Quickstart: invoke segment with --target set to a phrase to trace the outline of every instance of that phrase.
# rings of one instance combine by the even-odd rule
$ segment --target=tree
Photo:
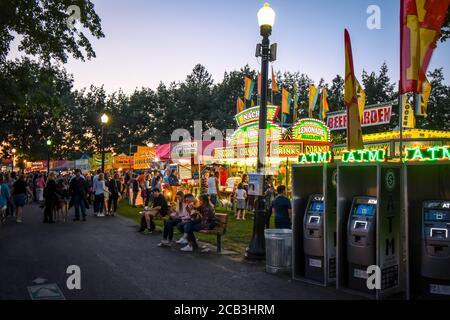
[[[84,32],[80,30],[72,29],[67,22],[72,13],[67,11],[69,6],[74,5],[80,7],[80,21],[83,27],[88,30],[90,34],[97,38],[104,37],[100,23],[100,19],[94,10],[94,4],[88,0],[11,0],[9,1],[0,1],[0,64],[5,62],[11,43],[17,35],[21,37],[19,49],[29,55],[39,57],[48,63],[52,59],[65,63],[69,54],[78,59],[84,60],[85,56],[89,59],[95,57],[95,53]]]

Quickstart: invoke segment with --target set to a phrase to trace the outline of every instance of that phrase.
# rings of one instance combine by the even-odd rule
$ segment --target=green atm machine
[[[361,150],[346,152],[342,155],[342,162],[337,164],[338,171],[337,178],[337,289],[366,297],[372,299],[384,299],[395,295],[401,298],[404,294],[403,232],[402,226],[404,222],[401,203],[401,164],[393,162],[387,162],[386,151],[382,150]]]
[[[292,166],[293,230],[293,279],[324,286],[335,284],[336,272],[336,177],[337,172],[335,165],[331,163],[331,153],[327,152],[327,163],[312,163],[304,160],[302,164]]]

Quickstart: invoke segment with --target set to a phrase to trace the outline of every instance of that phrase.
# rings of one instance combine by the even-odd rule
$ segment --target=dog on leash
[[[65,199],[61,199],[57,201],[56,202],[53,211],[54,221],[60,221],[66,223],[68,219],[69,203],[70,202]]]

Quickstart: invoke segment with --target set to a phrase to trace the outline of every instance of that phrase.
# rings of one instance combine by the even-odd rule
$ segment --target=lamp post
[[[105,159],[104,140],[104,126],[108,123],[109,119],[109,117],[105,114],[104,113],[101,117],[101,150],[102,158],[101,169],[102,173],[104,173]]]
[[[266,3],[258,12],[257,16],[260,29],[260,33],[262,37],[262,43],[257,45],[256,56],[261,58],[261,96],[259,116],[258,145],[257,171],[263,178],[263,185],[265,182],[265,168],[266,150],[267,146],[266,142],[267,122],[267,106],[269,61],[275,61],[276,51],[276,44],[270,46],[270,40],[269,40],[275,20],[275,13],[268,3]],[[246,258],[253,260],[261,260],[265,258],[265,241],[264,237],[265,217],[266,206],[264,196],[260,195],[256,198],[253,231],[253,235],[246,253]]]
[[[49,138],[46,142],[47,148],[47,177],[49,176],[50,170],[50,150],[52,143],[52,142]]]
[[[16,150],[14,147],[11,151],[13,156],[12,161],[12,170],[10,171],[14,172],[14,168],[15,156]]]

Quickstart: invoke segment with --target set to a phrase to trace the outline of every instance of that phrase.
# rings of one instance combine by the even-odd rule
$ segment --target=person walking
[[[210,176],[208,179],[208,193],[210,197],[210,200],[214,207],[214,208],[217,207],[218,202],[218,198],[219,182],[217,176],[218,176],[218,172],[217,174],[212,171],[211,172]]]
[[[86,222],[86,205],[87,201],[86,197],[88,192],[88,184],[81,174],[80,169],[75,169],[75,177],[70,180],[69,187],[69,193],[71,197],[71,203],[75,209],[75,217],[72,221],[80,221],[80,212],[81,210],[82,220]]]
[[[109,201],[108,206],[110,209],[110,215],[114,216],[117,212],[117,208],[118,200],[120,196],[121,184],[120,179],[118,174],[116,173],[110,181],[108,187],[111,194],[109,198]]]
[[[54,223],[53,216],[53,212],[56,204],[57,198],[57,184],[55,180],[55,174],[54,172],[50,172],[44,190],[45,205],[44,212],[44,217],[43,222],[46,223]]]
[[[6,215],[7,207],[10,197],[10,191],[8,186],[5,182],[5,180],[2,174],[0,174],[0,223],[3,223],[6,218]]]
[[[12,196],[13,194],[13,200],[16,210],[16,222],[18,223],[22,223],[23,211],[23,207],[25,206],[27,199],[27,195],[31,195],[32,193],[27,184],[24,175],[20,175],[18,180],[14,182],[13,187]]]

